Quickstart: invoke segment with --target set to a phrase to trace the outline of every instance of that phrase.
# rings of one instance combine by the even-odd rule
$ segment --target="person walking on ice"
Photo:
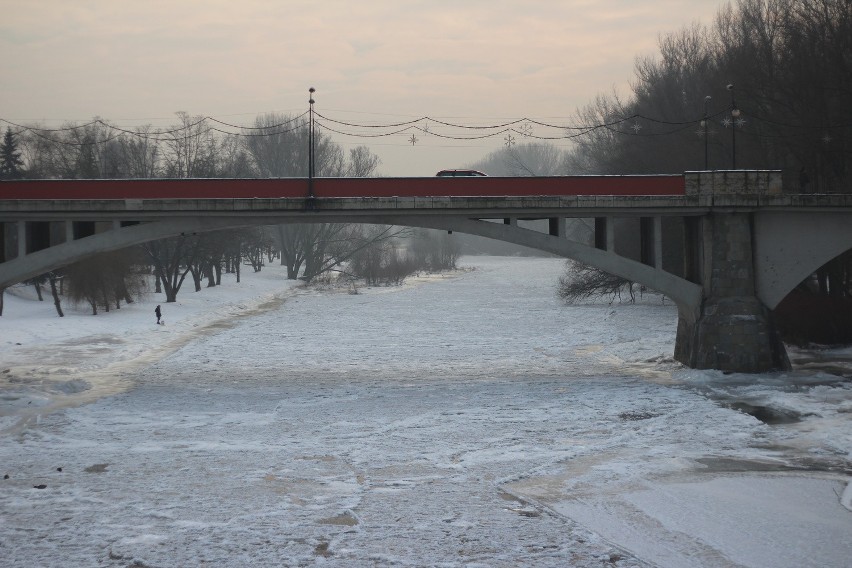
[[[157,325],[161,324],[161,309],[160,305],[157,305],[154,311],[157,318]]]

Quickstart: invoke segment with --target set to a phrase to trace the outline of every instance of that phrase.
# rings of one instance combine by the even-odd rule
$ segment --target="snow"
[[[852,384],[835,372],[849,361],[849,350],[793,351],[792,359],[809,361],[797,371],[753,376],[689,370],[671,360],[677,316],[675,307],[652,294],[639,298],[636,305],[600,301],[564,307],[553,290],[564,264],[559,259],[468,257],[459,272],[411,279],[401,288],[362,288],[358,291],[305,289],[284,280],[279,266],[201,292],[181,291],[178,303],[167,304],[157,295],[94,317],[81,308],[58,319],[50,301],[36,302],[26,287],[7,292],[0,328],[0,469],[10,477],[0,482],[0,563],[4,566],[266,566],[773,566],[847,566],[852,550],[852,490],[848,484],[852,457]],[[160,303],[167,325],[156,326],[153,308]]]

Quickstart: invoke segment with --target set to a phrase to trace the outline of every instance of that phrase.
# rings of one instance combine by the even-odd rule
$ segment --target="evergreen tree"
[[[0,179],[18,179],[23,177],[23,163],[20,152],[17,149],[17,142],[10,128],[7,127],[0,150]]]

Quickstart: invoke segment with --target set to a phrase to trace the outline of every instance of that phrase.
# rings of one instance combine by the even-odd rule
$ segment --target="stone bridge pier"
[[[760,372],[789,369],[790,365],[785,348],[777,332],[772,313],[756,295],[755,273],[753,258],[753,238],[752,217],[751,213],[727,213],[715,212],[696,220],[700,227],[695,236],[701,239],[703,299],[695,314],[680,312],[674,358],[692,368],[740,372]]]

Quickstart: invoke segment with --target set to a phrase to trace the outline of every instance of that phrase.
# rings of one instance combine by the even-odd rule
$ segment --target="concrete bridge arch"
[[[509,224],[441,216],[364,216],[347,222],[387,224],[452,231],[495,239],[547,252],[587,264],[645,286],[669,297],[687,314],[694,314],[701,302],[701,287],[662,270],[616,254],[558,236],[551,235]],[[69,241],[2,263],[1,288],[96,255],[164,238],[251,226],[275,224],[276,220],[268,218],[234,218],[197,217],[167,220],[120,227],[80,239]],[[277,222],[340,222],[340,219],[331,219],[320,216],[311,216],[303,219],[282,219]]]
[[[800,283],[823,265],[852,248],[852,212],[779,212],[758,212],[754,214],[754,249],[756,294],[768,308],[773,309]]]
[[[0,289],[45,273],[86,259],[101,253],[109,252],[152,241],[184,234],[202,233],[231,227],[253,225],[244,221],[239,226],[211,218],[197,218],[193,219],[179,219],[140,224],[117,228],[76,240],[72,240],[15,258],[0,265]]]

